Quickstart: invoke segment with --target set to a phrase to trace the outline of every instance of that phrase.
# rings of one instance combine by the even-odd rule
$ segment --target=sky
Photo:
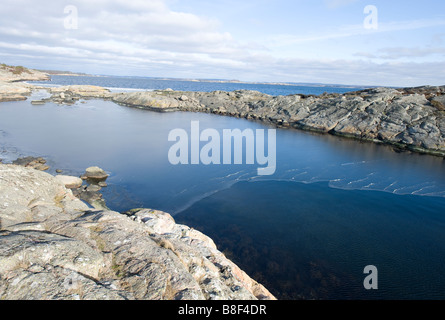
[[[404,1],[396,0],[204,0],[71,0],[2,0],[0,8],[0,62],[40,69],[62,70],[105,75],[237,80],[255,82],[292,82],[404,87],[426,85],[445,85],[445,0]]]

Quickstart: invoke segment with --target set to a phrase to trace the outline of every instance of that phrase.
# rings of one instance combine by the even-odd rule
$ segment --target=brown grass
[[[15,75],[19,75],[23,73],[31,73],[28,69],[22,66],[13,66],[7,65],[3,63],[3,64],[0,65],[1,69],[5,70],[9,72],[10,72]]]
[[[431,103],[434,107],[440,111],[445,111],[445,105],[442,103],[438,101],[434,100],[432,100]]]

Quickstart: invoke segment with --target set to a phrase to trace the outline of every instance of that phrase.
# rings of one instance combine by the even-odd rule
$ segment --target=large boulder
[[[102,181],[108,178],[109,175],[102,169],[96,166],[92,166],[92,167],[87,168],[85,172],[82,176],[81,178],[85,180],[95,180]]]
[[[77,177],[71,176],[62,175],[58,175],[54,177],[65,185],[64,186],[68,189],[73,189],[78,188],[82,185],[83,181],[82,179]]]

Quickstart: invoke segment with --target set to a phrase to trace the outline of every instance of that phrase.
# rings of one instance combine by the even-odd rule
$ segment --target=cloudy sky
[[[3,0],[0,9],[0,62],[42,69],[68,70],[95,74],[217,79],[235,79],[244,81],[332,83],[366,85],[414,86],[419,85],[445,85],[445,0],[404,1],[394,0],[153,0],[71,0],[67,1],[27,0]]]

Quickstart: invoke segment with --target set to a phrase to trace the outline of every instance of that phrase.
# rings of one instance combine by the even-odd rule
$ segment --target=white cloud
[[[378,31],[365,30],[361,24],[337,27],[328,32],[301,35],[287,34],[264,37],[259,41],[240,42],[234,34],[225,31],[221,22],[214,18],[169,9],[167,0],[134,1],[122,0],[98,0],[93,2],[89,0],[74,0],[69,2],[78,8],[78,30],[68,30],[64,28],[64,3],[49,1],[40,1],[38,5],[32,0],[6,1],[0,8],[0,57],[9,61],[44,69],[57,68],[64,70],[71,68],[75,71],[123,75],[222,78],[258,81],[289,81],[364,84],[401,85],[430,84],[437,82],[445,83],[445,78],[436,72],[442,64],[381,63],[371,62],[372,58],[398,61],[398,57],[438,56],[444,53],[438,46],[434,48],[411,48],[396,47],[368,53],[359,53],[352,59],[323,59],[319,58],[303,59],[299,53],[307,44],[329,40],[343,39],[375,33],[389,33],[395,31],[414,30],[445,25],[445,21],[437,19],[395,22],[391,23],[380,22]],[[332,8],[354,4],[354,0],[326,0],[325,4]],[[284,47],[293,49],[285,53]],[[409,74],[417,74],[415,78]]]
[[[83,0],[73,2],[78,9],[78,30],[65,30],[63,22],[66,16],[63,11],[63,5],[56,6],[48,1],[46,5],[41,2],[36,6],[34,1],[19,0],[16,6],[9,5],[0,7],[0,13],[3,17],[0,21],[0,35],[16,36],[15,42],[23,42],[37,39],[45,41],[48,35],[61,41],[68,37],[88,41],[105,41],[112,40],[143,44],[153,46],[171,44],[170,50],[177,50],[176,45],[181,43],[185,49],[187,42],[190,42],[190,46],[196,45],[198,38],[204,44],[201,48],[208,46],[217,46],[221,44],[227,47],[228,43],[236,48],[235,43],[229,34],[218,30],[218,21],[188,13],[170,11],[163,1],[157,0],[143,1],[101,0],[92,2]],[[36,10],[25,10],[29,7],[36,8]],[[20,19],[17,19],[17,12],[20,12]],[[22,5],[25,9],[21,10]]]
[[[356,56],[374,59],[394,60],[406,58],[417,58],[438,55],[443,58],[445,55],[445,47],[393,47],[389,48],[385,48],[379,49],[377,53],[373,53],[359,52],[355,54]]]
[[[328,8],[336,8],[345,6],[358,2],[358,0],[324,0],[324,1]]]
[[[286,45],[299,44],[310,42],[339,39],[360,36],[366,36],[372,34],[387,33],[401,31],[406,31],[445,26],[445,19],[429,19],[427,20],[416,20],[379,23],[378,29],[372,30],[364,29],[363,24],[351,25],[346,25],[338,27],[328,32],[301,35],[287,34],[280,34],[269,37],[269,40],[272,44],[282,46]]]

